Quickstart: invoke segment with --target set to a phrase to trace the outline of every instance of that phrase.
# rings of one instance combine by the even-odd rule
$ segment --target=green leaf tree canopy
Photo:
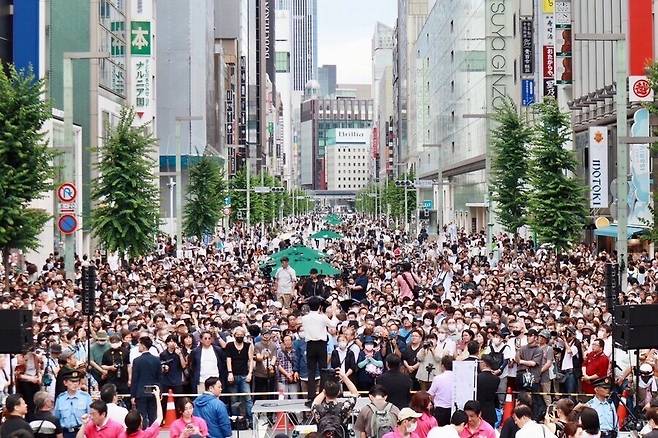
[[[568,113],[561,112],[555,99],[546,98],[543,103],[537,105],[539,112],[539,121],[535,129],[534,143],[531,153],[532,160],[529,174],[532,187],[529,199],[529,222],[537,234],[540,242],[552,244],[558,252],[568,248],[580,238],[588,212],[585,195],[585,187],[581,180],[569,175],[576,169],[577,162],[572,151],[565,149],[564,146],[570,138],[570,117]]]
[[[30,202],[41,197],[45,191],[52,190],[52,179],[54,175],[53,161],[55,154],[48,146],[42,127],[44,123],[50,116],[50,106],[44,98],[44,81],[36,81],[31,70],[19,72],[11,65],[8,76],[0,66],[0,246],[2,250],[5,269],[5,290],[8,290],[8,268],[9,252],[12,248],[21,249],[37,249],[39,245],[38,236],[49,217],[46,211],[28,208]]]
[[[190,177],[187,198],[184,215],[184,231],[187,236],[196,236],[200,241],[204,234],[213,234],[215,227],[222,216],[225,190],[222,172],[218,162],[204,155],[190,170]]]
[[[117,252],[122,256],[127,255],[131,258],[142,256],[152,250],[159,227],[159,190],[154,178],[153,170],[156,162],[150,157],[154,150],[155,138],[143,128],[132,126],[135,112],[131,109],[123,109],[117,126],[111,129],[103,147],[98,165],[99,177],[94,180],[92,186],[92,198],[97,204],[92,211],[91,218],[92,231],[109,252]]]
[[[492,198],[495,202],[496,212],[500,222],[507,232],[516,234],[518,229],[526,224],[527,216],[528,192],[528,145],[532,138],[532,132],[520,116],[514,103],[509,98],[494,116],[498,126],[492,131],[491,139],[493,152],[492,173]]]

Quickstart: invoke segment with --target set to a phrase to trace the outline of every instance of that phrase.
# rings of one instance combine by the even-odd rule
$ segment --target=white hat
[[[407,419],[412,418],[419,418],[423,415],[419,413],[418,413],[412,409],[407,407],[406,407],[401,410],[400,411],[398,415],[398,421],[399,423]]]

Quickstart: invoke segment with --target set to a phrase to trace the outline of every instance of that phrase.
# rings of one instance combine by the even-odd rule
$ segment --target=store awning
[[[596,236],[611,237],[616,239],[618,235],[618,228],[617,224],[612,224],[607,227],[595,230],[594,233]],[[641,234],[642,234],[648,230],[644,227],[631,226],[627,226],[627,231],[628,239]]]

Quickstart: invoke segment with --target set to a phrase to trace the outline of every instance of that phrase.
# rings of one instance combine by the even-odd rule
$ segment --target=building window
[[[285,73],[290,72],[290,52],[275,52],[275,68],[277,73]]]

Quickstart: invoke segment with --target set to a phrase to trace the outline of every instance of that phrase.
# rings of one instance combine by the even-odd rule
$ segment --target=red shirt
[[[584,364],[585,372],[588,376],[597,375],[599,378],[607,376],[609,365],[609,358],[602,352],[598,353],[590,352],[585,358]],[[583,379],[582,384],[582,392],[588,394],[594,394],[594,388],[591,383],[591,380],[587,381]]]
[[[84,429],[84,434],[86,438],[119,438],[124,432],[124,427],[119,423],[111,419],[107,419],[106,423],[100,427],[97,426],[91,421],[88,422]]]

